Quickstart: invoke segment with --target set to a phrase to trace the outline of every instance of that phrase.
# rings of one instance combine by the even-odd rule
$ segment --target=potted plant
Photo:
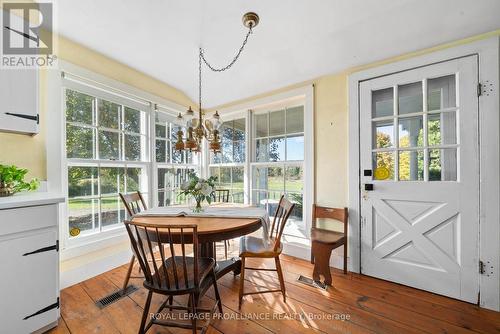
[[[189,172],[188,176],[188,180],[183,183],[180,188],[181,190],[179,196],[183,195],[187,197],[191,197],[195,200],[196,204],[192,207],[193,212],[198,213],[203,211],[202,203],[206,200],[210,205],[214,197],[215,183],[218,177],[212,176],[207,179],[203,179],[198,177],[194,172]]]
[[[30,191],[38,189],[39,184],[38,180],[35,178],[28,182],[24,180],[26,173],[27,175],[28,170],[26,169],[19,168],[13,165],[0,165],[0,197],[3,197],[12,195],[15,193],[23,191]]]

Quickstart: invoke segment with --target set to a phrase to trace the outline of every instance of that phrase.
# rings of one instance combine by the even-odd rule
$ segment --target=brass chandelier
[[[199,100],[198,117],[195,117],[195,113],[190,106],[183,116],[180,112],[177,118],[179,124],[186,124],[187,134],[183,142],[184,134],[180,128],[177,134],[177,141],[175,144],[175,149],[181,151],[200,152],[202,147],[203,139],[208,140],[208,148],[216,154],[220,153],[221,145],[221,141],[219,133],[220,124],[220,117],[217,110],[211,119],[203,119],[204,113],[202,109],[202,66],[203,62],[212,72],[222,72],[232,67],[238,59],[242,52],[254,27],[259,23],[259,17],[256,13],[250,12],[243,15],[243,24],[248,30],[244,40],[237,54],[229,64],[221,68],[217,68],[211,65],[205,58],[203,49],[199,47]]]

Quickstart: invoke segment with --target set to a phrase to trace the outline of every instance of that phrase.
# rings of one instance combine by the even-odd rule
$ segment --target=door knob
[[[367,191],[373,191],[374,189],[374,188],[373,184],[369,183],[365,183],[364,186],[364,190]]]

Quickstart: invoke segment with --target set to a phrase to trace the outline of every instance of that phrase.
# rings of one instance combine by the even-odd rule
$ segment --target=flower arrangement
[[[13,165],[4,165],[0,164],[0,197],[10,196],[17,192],[24,191],[30,191],[38,189],[39,183],[36,178],[28,182],[25,181],[24,178],[28,171],[27,169],[22,169],[17,167]]]
[[[188,180],[183,183],[180,187],[181,191],[179,195],[192,196],[196,202],[196,206],[193,208],[193,212],[199,213],[203,211],[202,204],[205,199],[210,205],[214,197],[215,189],[215,183],[218,177],[212,176],[207,179],[200,178],[193,172],[189,172],[188,176]]]

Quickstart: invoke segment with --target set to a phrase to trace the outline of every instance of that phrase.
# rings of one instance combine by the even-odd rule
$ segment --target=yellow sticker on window
[[[390,170],[385,167],[379,167],[375,169],[374,174],[374,179],[377,180],[384,180],[388,179],[390,175]]]
[[[76,227],[75,227],[71,228],[71,229],[69,233],[72,237],[78,236],[80,233],[80,229]]]

